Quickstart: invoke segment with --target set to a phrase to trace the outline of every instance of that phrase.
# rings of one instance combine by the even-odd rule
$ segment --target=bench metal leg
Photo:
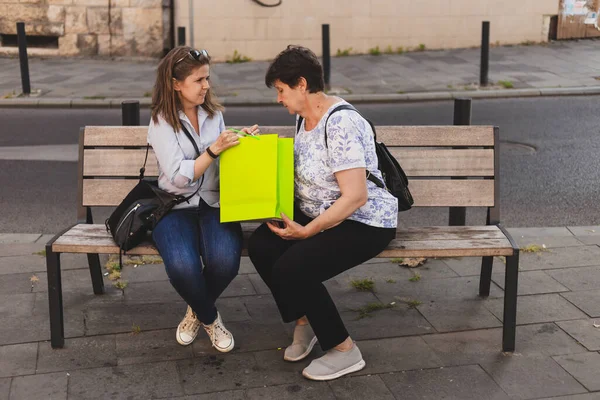
[[[98,295],[104,293],[104,283],[103,279],[101,266],[98,254],[87,254],[88,261],[91,277],[93,288],[94,294]]]
[[[482,257],[482,262],[480,275],[479,292],[479,296],[485,297],[489,296],[490,291],[493,261],[494,258],[491,256]]]
[[[52,244],[47,244],[46,249],[47,275],[48,285],[49,310],[51,337],[51,348],[62,348],[64,345],[64,325],[63,312],[62,289],[60,263],[60,253],[54,253],[52,250]]]
[[[514,255],[506,257],[506,269],[505,284],[503,324],[503,343],[502,347],[504,352],[513,352],[515,348],[516,315],[517,311],[517,299],[518,277],[519,255],[519,250],[515,249]]]

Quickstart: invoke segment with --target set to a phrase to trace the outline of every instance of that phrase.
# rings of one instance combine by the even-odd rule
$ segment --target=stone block
[[[64,23],[65,21],[65,16],[66,14],[65,7],[61,5],[49,5],[48,8],[47,14],[48,20],[49,22],[60,23]]]
[[[68,378],[67,374],[60,372],[61,373],[42,374],[14,377],[11,388],[11,398],[18,399],[67,399],[67,388]]]
[[[88,32],[92,34],[110,34],[109,25],[109,13],[108,8],[104,7],[88,7],[87,10],[87,20]]]
[[[569,289],[562,285],[556,280],[551,277],[551,271],[520,271],[518,279],[518,295],[525,295],[549,293],[565,292],[569,290]],[[505,270],[497,270],[498,272],[493,274],[492,279],[498,286],[504,289],[505,277]]]
[[[110,9],[110,33],[113,35],[123,35],[122,13],[122,9],[118,8],[114,9]]]
[[[59,38],[59,53],[65,56],[76,55],[80,52],[77,46],[78,38],[78,34],[66,34]]]
[[[130,7],[139,8],[161,8],[162,6],[162,0],[129,0],[130,4],[129,5]]]
[[[112,54],[111,49],[111,36],[109,35],[99,35],[97,36],[98,44],[98,55],[104,56],[108,56]]]
[[[396,371],[441,367],[443,363],[421,337],[406,337],[363,341],[359,342],[358,345],[367,363],[367,367],[357,374],[363,375],[386,373]]]
[[[76,6],[67,6],[65,12],[65,33],[69,34],[88,33],[87,18],[87,11],[86,7]]]
[[[163,46],[163,34],[162,9],[149,9],[123,8],[122,15],[123,34],[125,41],[129,43],[131,55],[138,55],[153,56],[161,53]]]
[[[94,34],[79,34],[77,40],[77,45],[79,52],[79,54],[87,56],[96,55],[98,54],[98,45],[97,36]]]
[[[9,395],[12,378],[0,378],[0,400],[9,400]]]
[[[520,270],[526,270],[555,269],[561,268],[591,266],[598,265],[600,257],[600,247],[593,245],[587,245],[585,246],[580,246],[557,249],[551,249],[548,251],[535,254],[522,254],[520,258]]]
[[[129,5],[130,0],[110,0],[111,8],[117,8],[128,7]]]
[[[48,4],[53,5],[69,5],[73,4],[73,0],[46,0]]]
[[[589,267],[573,268],[551,270],[546,271],[547,274],[573,291],[578,291],[596,289],[600,289],[600,266],[593,266]]]
[[[486,309],[484,301],[480,300],[450,300],[446,301],[427,302],[417,307],[419,311],[434,328],[439,332],[444,332],[462,330],[490,328],[497,327],[502,325],[501,321],[496,318],[491,312]]]
[[[596,289],[592,290],[573,292],[563,293],[562,296],[587,314],[592,318],[596,318],[600,317],[600,290]]]

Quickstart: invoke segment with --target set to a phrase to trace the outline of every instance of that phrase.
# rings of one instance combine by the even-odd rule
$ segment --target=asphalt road
[[[555,98],[480,100],[473,102],[473,123],[500,126],[501,142],[501,219],[508,227],[528,227],[600,224],[600,111],[600,97],[559,97]],[[75,162],[53,161],[29,161],[0,159],[0,233],[32,232],[53,233],[75,221],[77,175]],[[7,146],[58,145],[76,144],[80,125],[120,125],[120,110],[94,109],[8,109],[0,109],[0,151]],[[376,124],[430,125],[451,124],[453,116],[453,102],[432,102],[412,104],[361,104],[357,107]],[[227,109],[225,116],[228,125],[246,125],[257,123],[264,125],[292,124],[294,119],[281,107],[232,107]],[[401,214],[400,223],[410,225],[447,224],[447,208],[413,210]],[[468,212],[468,223],[479,224],[484,223],[484,212]],[[107,215],[106,210],[94,210],[96,222],[101,222]],[[149,110],[142,110],[142,124],[149,122]]]

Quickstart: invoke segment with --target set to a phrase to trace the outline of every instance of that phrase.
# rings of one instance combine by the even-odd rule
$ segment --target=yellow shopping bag
[[[281,213],[286,214],[289,218],[293,218],[294,200],[294,151],[292,138],[279,138],[277,134],[268,134],[255,137],[239,137],[240,144],[224,152],[220,157],[220,216],[221,222],[266,220],[273,219],[281,219]]]

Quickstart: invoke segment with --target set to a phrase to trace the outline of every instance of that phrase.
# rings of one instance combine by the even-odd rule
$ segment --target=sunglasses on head
[[[208,58],[209,56],[207,51],[203,49],[201,50],[196,50],[194,49],[189,51],[186,55],[179,59],[175,62],[175,65],[185,59],[185,57],[189,56],[193,58],[194,60],[199,61],[201,57],[203,57]]]

